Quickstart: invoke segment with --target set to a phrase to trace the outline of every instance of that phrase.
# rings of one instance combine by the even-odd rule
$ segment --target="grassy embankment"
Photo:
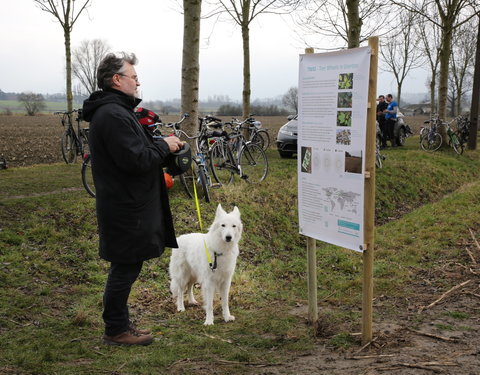
[[[216,309],[216,324],[212,327],[203,327],[203,311],[200,307],[190,308],[183,314],[176,313],[169,294],[167,273],[169,250],[162,258],[147,262],[131,296],[131,315],[143,326],[153,330],[158,340],[147,348],[123,348],[102,346],[101,299],[108,264],[98,259],[94,202],[81,188],[79,165],[52,164],[0,171],[0,340],[0,373],[25,374],[88,374],[117,373],[134,374],[167,373],[175,366],[185,366],[184,374],[192,363],[216,364],[216,370],[226,373],[248,373],[248,368],[240,363],[282,362],[313,347],[317,340],[303,317],[292,312],[307,304],[305,239],[298,235],[296,199],[296,160],[281,160],[273,149],[269,151],[270,171],[265,183],[253,186],[237,181],[233,185],[212,191],[213,203],[201,203],[203,221],[209,225],[219,201],[229,211],[235,204],[241,209],[245,230],[231,295],[231,309],[237,321],[227,324],[221,322]],[[459,243],[470,237],[469,228],[480,234],[480,154],[478,150],[459,157],[449,150],[431,154],[419,150],[418,138],[409,138],[406,147],[386,150],[385,167],[377,172],[375,283],[375,295],[398,300],[415,294],[413,283],[417,273],[425,269],[434,270],[447,260],[468,264],[469,260]],[[330,328],[324,339],[329,346],[344,345],[355,340],[348,334],[360,331],[361,285],[361,256],[354,252],[318,243],[318,270],[319,302],[323,326]],[[176,185],[170,197],[178,234],[199,230],[194,204],[185,197],[180,187]],[[392,306],[377,313],[375,319],[393,318],[398,311]],[[448,281],[438,280],[438,285],[445,287]]]

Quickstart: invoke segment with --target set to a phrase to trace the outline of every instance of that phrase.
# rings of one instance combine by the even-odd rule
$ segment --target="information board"
[[[300,55],[298,102],[299,106],[298,121],[298,185],[299,225],[301,234],[356,251],[363,251],[364,237],[364,195],[366,132],[370,59],[371,47],[364,47],[328,53]]]

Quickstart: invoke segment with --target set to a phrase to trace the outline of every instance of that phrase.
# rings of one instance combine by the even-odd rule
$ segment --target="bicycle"
[[[74,163],[77,159],[77,155],[81,155],[83,158],[88,152],[88,128],[81,128],[82,116],[82,109],[75,109],[70,112],[54,112],[55,115],[62,115],[61,120],[63,128],[66,128],[61,137],[61,150],[64,161],[68,164]],[[77,131],[72,122],[72,116],[75,112],[77,115],[75,120],[77,124]]]
[[[253,116],[256,116],[252,113],[248,118],[243,121],[240,121],[235,118],[232,118],[232,124],[239,125],[244,128],[248,130],[249,137],[249,141],[253,143],[257,144],[265,151],[267,150],[270,144],[270,137],[267,129],[261,128],[262,125],[261,122],[256,120]],[[247,127],[243,126],[247,124]]]
[[[246,140],[242,133],[242,127],[241,123],[237,123],[234,127],[232,133],[218,137],[210,150],[210,162],[213,176],[220,185],[232,183],[235,174],[239,175],[241,179],[245,180],[250,183],[260,183],[266,178],[268,171],[268,160],[264,150],[257,144]]]
[[[84,159],[82,165],[81,172],[82,182],[85,189],[92,197],[96,197],[95,187],[94,186],[92,172],[91,158],[90,154],[85,154]],[[162,126],[169,127],[175,129],[175,135],[180,135],[179,129],[180,125],[188,116],[188,114],[184,114],[180,121],[175,123],[163,124],[162,122],[158,122],[148,126],[150,129],[154,138],[163,137],[161,130]],[[183,174],[179,176],[179,178],[183,186],[186,186],[187,182],[185,182]]]
[[[469,135],[469,131],[470,123],[469,119],[467,115],[461,115],[457,117],[457,128],[456,132],[460,142],[463,147],[467,144]]]
[[[383,160],[385,160],[385,156],[382,155],[380,149],[381,151],[381,143],[382,135],[381,131],[379,127],[378,120],[376,123],[376,147],[375,160],[375,164],[377,168],[382,168],[383,166]]]
[[[180,129],[179,125],[181,121],[178,123],[172,123],[163,126],[172,128],[176,136],[180,138],[186,138],[191,140],[195,140],[196,152],[193,156],[192,161],[192,167],[190,171],[180,175],[180,180],[187,194],[190,198],[194,197],[196,191],[208,204],[211,200],[209,188],[218,186],[212,182],[209,171],[209,145],[212,138],[217,137],[223,134],[222,132],[212,131],[208,128],[220,129],[223,125],[220,119],[211,116],[207,116],[203,118],[199,118],[199,133],[194,136],[190,136]]]
[[[450,124],[455,121],[457,121],[457,118],[455,118],[449,122],[443,122],[443,125],[447,127],[446,128],[448,139],[449,146],[453,148],[456,153],[460,155],[463,153],[464,149],[464,144],[460,142],[460,139],[458,135],[452,128]]]
[[[83,161],[82,165],[81,172],[82,183],[84,187],[88,194],[94,198],[96,197],[95,187],[94,185],[91,164],[91,158],[90,154],[86,154]]]
[[[430,126],[422,127],[420,131],[420,145],[423,150],[428,151],[435,151],[439,149],[442,145],[443,139],[441,135],[438,131],[438,127],[442,125],[442,123],[438,116],[439,115],[433,115],[430,120],[424,121],[424,124],[428,124]]]

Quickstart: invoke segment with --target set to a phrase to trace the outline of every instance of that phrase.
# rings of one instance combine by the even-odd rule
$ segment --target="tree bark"
[[[470,115],[470,123],[468,145],[469,150],[475,150],[477,147],[477,137],[480,107],[480,14],[478,20],[478,31],[476,48],[475,61],[475,65],[473,82],[472,99]]]
[[[348,23],[349,25],[347,33],[348,43],[348,48],[356,48],[360,46],[360,38],[362,23],[359,12],[359,0],[347,0],[346,2]]]
[[[72,82],[72,73],[71,54],[70,31],[70,27],[67,22],[64,27],[65,52],[66,60],[66,90],[67,104],[68,112],[71,112],[73,109],[73,105]]]
[[[251,88],[250,81],[251,77],[250,70],[250,57],[249,34],[250,10],[251,4],[250,0],[245,0],[242,5],[242,23],[241,27],[242,31],[243,53],[243,58],[244,62],[243,67],[243,90],[242,94],[243,110],[243,118],[246,119],[250,114],[250,106]]]
[[[199,53],[200,31],[201,0],[183,0],[184,16],[184,27],[183,44],[182,67],[181,102],[182,113],[188,113],[189,117],[186,121],[184,127],[187,133],[191,134],[195,132],[197,127],[199,114],[198,113],[199,89]]]

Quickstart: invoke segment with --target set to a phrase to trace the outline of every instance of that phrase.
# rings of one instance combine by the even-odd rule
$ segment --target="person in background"
[[[393,94],[389,94],[385,97],[388,104],[386,109],[384,110],[386,123],[385,125],[388,138],[392,144],[392,148],[396,146],[395,136],[394,135],[394,131],[396,120],[398,109],[398,104],[393,98]]]
[[[378,100],[377,98],[378,102],[376,109],[377,116],[377,120],[379,124],[380,129],[382,133],[382,141],[381,148],[383,148],[387,147],[387,131],[385,127],[386,126],[386,122],[384,110],[387,109],[388,104],[385,100],[385,96],[383,95],[379,95]]]
[[[178,138],[173,136],[155,140],[139,123],[133,111],[141,100],[137,98],[137,89],[140,83],[135,70],[137,59],[135,55],[123,52],[118,54],[107,54],[98,66],[97,75],[99,91],[93,92],[83,105],[83,117],[90,122],[89,141],[92,163],[92,171],[96,194],[96,209],[99,232],[99,256],[111,263],[103,297],[103,318],[105,325],[104,343],[112,345],[148,345],[154,340],[149,331],[136,329],[130,320],[127,302],[133,284],[139,275],[144,261],[160,256],[166,247],[177,247],[171,212],[162,168],[168,155],[181,149],[183,144]]]

